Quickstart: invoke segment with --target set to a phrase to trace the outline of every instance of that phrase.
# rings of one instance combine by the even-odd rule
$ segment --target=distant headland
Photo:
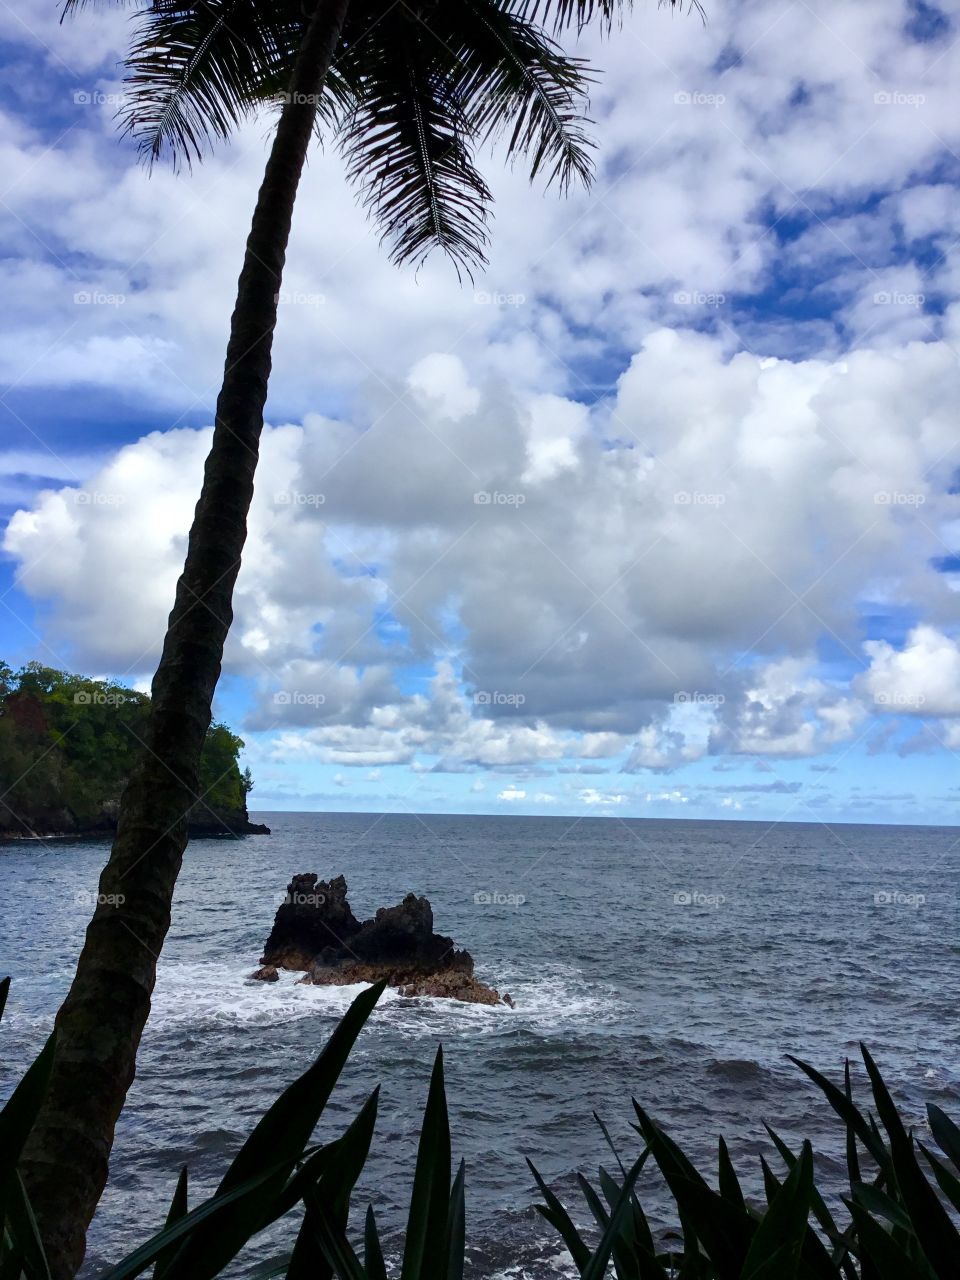
[[[0,840],[110,836],[115,831],[120,797],[144,736],[150,701],[149,695],[110,681],[89,679],[31,662],[17,672],[0,659]],[[244,742],[222,723],[210,726],[201,760],[200,797],[188,817],[190,838],[269,834],[269,828],[249,821],[246,798],[253,785],[249,770],[241,770],[238,761]]]

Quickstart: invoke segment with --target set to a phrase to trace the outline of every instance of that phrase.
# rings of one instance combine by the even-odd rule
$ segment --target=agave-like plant
[[[800,1059],[791,1059],[820,1088],[844,1126],[849,1192],[843,1199],[850,1219],[841,1227],[815,1182],[813,1152],[809,1141],[797,1153],[769,1126],[765,1126],[786,1169],[782,1178],[760,1157],[766,1204],[752,1203],[743,1191],[723,1138],[719,1142],[717,1185],[713,1186],[635,1100],[635,1128],[644,1141],[641,1164],[651,1155],[677,1208],[679,1228],[657,1239],[635,1189],[630,1192],[630,1212],[623,1216],[611,1254],[617,1280],[955,1280],[960,1274],[960,1232],[951,1210],[960,1213],[960,1130],[936,1105],[928,1104],[927,1115],[937,1152],[906,1129],[879,1069],[867,1049],[861,1046],[877,1116],[863,1111],[854,1101],[848,1062],[842,1089]],[[595,1253],[562,1204],[531,1163],[532,1171],[545,1202],[535,1207],[560,1234],[581,1276],[596,1280]],[[590,1214],[606,1234],[629,1181],[605,1127],[600,1125],[619,1165],[619,1174],[599,1168],[598,1190],[583,1176],[578,1180]]]
[[[848,1221],[842,1228],[815,1183],[812,1146],[805,1141],[797,1154],[770,1126],[766,1128],[786,1169],[781,1177],[761,1158],[766,1204],[754,1203],[744,1192],[724,1140],[720,1139],[716,1189],[635,1101],[635,1129],[645,1142],[639,1158],[626,1169],[602,1121],[597,1120],[616,1161],[616,1171],[599,1168],[598,1190],[582,1175],[578,1181],[600,1237],[591,1244],[530,1161],[544,1203],[535,1206],[565,1243],[582,1280],[605,1280],[611,1261],[618,1280],[955,1280],[960,1271],[960,1235],[952,1213],[960,1212],[960,1130],[938,1107],[929,1104],[927,1113],[937,1152],[907,1131],[875,1062],[862,1048],[878,1116],[866,1113],[854,1103],[848,1063],[842,1089],[800,1060],[793,1060],[818,1085],[844,1125],[849,1184]],[[382,983],[357,996],[316,1061],[269,1108],[237,1154],[213,1195],[189,1209],[187,1169],[181,1171],[163,1227],[99,1279],[132,1280],[152,1267],[154,1280],[215,1280],[239,1257],[251,1240],[289,1214],[290,1246],[283,1261],[259,1273],[261,1280],[386,1280],[388,1271],[373,1205],[366,1206],[361,1254],[348,1240],[352,1196],[369,1154],[377,1115],[378,1086],[341,1137],[318,1147],[309,1142],[359,1033],[383,991]],[[442,1050],[437,1051],[422,1125],[400,1264],[400,1280],[463,1280],[465,1256],[465,1169],[462,1160],[453,1179]],[[52,1036],[0,1112],[0,1276],[5,1280],[50,1280],[51,1273],[17,1161],[48,1082],[54,1042]],[[638,1177],[651,1156],[676,1204],[680,1230],[656,1237],[637,1191]],[[9,978],[0,982],[0,1019],[9,989]]]
[[[341,1137],[318,1147],[309,1143],[357,1038],[384,989],[382,982],[357,996],[314,1063],[267,1110],[232,1161],[215,1192],[190,1210],[187,1168],[181,1170],[164,1224],[154,1235],[101,1275],[99,1280],[133,1280],[152,1267],[153,1280],[213,1280],[232,1264],[255,1237],[301,1206],[302,1217],[291,1220],[291,1245],[284,1260],[262,1274],[293,1280],[332,1280],[333,1275],[385,1280],[386,1268],[373,1207],[367,1207],[363,1269],[345,1239],[351,1196],[368,1157],[377,1116],[379,1085]],[[403,1251],[402,1274],[405,1280],[463,1280],[465,1234],[463,1162],[450,1186],[451,1151],[441,1049],[437,1051],[421,1133]],[[26,1190],[17,1168],[24,1141],[48,1083],[54,1042],[52,1037],[0,1112],[0,1275],[5,1280],[50,1280],[51,1272]],[[0,983],[0,1018],[9,988],[9,978]]]

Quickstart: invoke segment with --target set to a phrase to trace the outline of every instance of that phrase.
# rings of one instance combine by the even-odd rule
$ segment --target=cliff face
[[[67,807],[49,807],[22,814],[0,810],[0,840],[50,838],[112,837],[117,827],[117,805],[109,805],[94,817],[80,817]],[[238,811],[213,810],[203,806],[196,806],[190,815],[188,822],[189,839],[236,837],[259,834],[271,834],[268,826],[251,822],[245,808]]]

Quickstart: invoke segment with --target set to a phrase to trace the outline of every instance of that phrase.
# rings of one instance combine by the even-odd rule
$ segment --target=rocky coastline
[[[509,994],[502,994],[475,977],[473,957],[466,950],[457,948],[452,938],[434,932],[433,912],[428,899],[410,893],[396,906],[379,908],[372,919],[360,922],[347,901],[347,883],[343,876],[321,882],[315,873],[294,876],[280,905],[257,970],[249,978],[269,982],[279,980],[279,970],[302,972],[301,983],[309,985],[347,985],[385,980],[405,997],[437,997],[490,1005],[514,1005]]]
[[[80,817],[68,808],[53,808],[26,814],[0,813],[0,841],[99,838],[110,838],[116,833],[118,805],[108,805],[93,817]],[[250,835],[270,834],[270,828],[265,825],[251,822],[247,810],[225,811],[208,809],[204,806],[198,806],[190,813],[188,821],[188,835],[191,840],[206,838],[237,838]]]

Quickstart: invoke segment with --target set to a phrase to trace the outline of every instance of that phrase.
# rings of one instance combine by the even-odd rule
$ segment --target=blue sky
[[[707,23],[641,6],[615,40],[586,42],[603,75],[593,99],[599,170],[593,190],[558,199],[490,155],[484,160],[498,204],[489,270],[467,287],[439,260],[416,273],[391,267],[347,187],[335,149],[316,150],[303,184],[285,278],[257,496],[216,712],[245,736],[257,808],[515,812],[954,824],[960,799],[960,632],[955,582],[960,546],[957,470],[960,113],[956,109],[958,33],[955,16],[929,4],[709,4]],[[202,469],[242,246],[269,135],[270,117],[253,121],[191,174],[145,173],[113,127],[127,17],[106,7],[60,27],[52,14],[0,17],[4,335],[0,363],[0,656],[147,682],[155,661]]]

